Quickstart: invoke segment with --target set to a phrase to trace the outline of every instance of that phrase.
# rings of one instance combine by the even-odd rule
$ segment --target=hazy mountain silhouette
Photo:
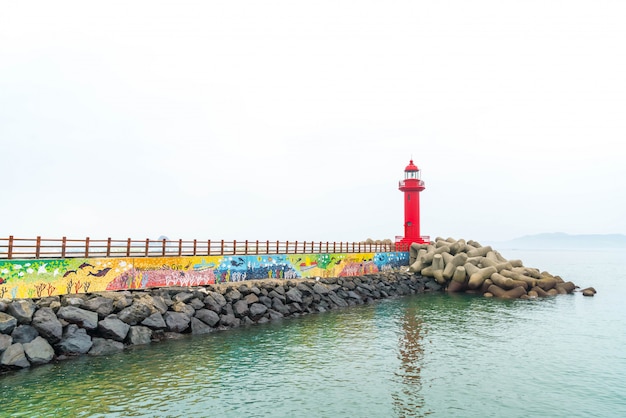
[[[626,248],[626,235],[620,234],[586,234],[572,235],[559,232],[553,233],[546,233],[524,236],[507,241],[493,242],[494,248],[527,249],[565,249],[588,248]]]

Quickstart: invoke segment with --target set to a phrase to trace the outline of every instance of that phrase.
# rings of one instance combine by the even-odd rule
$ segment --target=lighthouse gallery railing
[[[102,240],[88,238],[82,239],[50,239],[38,237],[34,239],[26,238],[16,238],[11,236],[7,238],[0,238],[0,259],[35,259],[58,258],[132,257],[148,257],[230,255],[340,253],[389,252],[396,251],[396,245],[392,243],[302,241],[257,241],[193,240],[133,240],[129,238],[124,240],[116,240],[109,238]]]

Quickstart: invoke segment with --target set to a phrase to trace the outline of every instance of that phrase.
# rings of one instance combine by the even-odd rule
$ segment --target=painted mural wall
[[[0,298],[36,298],[57,295],[170,286],[193,286],[268,278],[287,279],[311,277],[329,277],[352,276],[375,273],[409,264],[409,254],[404,252],[387,252],[383,253],[333,254],[253,255],[241,255],[133,258],[88,258],[17,260],[0,260]]]

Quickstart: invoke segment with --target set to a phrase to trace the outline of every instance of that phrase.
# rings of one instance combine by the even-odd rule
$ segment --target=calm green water
[[[507,258],[521,258],[527,265],[542,268],[582,286],[593,285],[599,292],[593,299],[576,294],[534,301],[505,301],[460,295],[421,295],[369,305],[285,320],[281,322],[155,344],[105,358],[81,358],[0,377],[0,416],[143,417],[245,417],[386,417],[421,416],[450,417],[626,417],[626,320],[624,256],[616,250],[590,252],[502,251]]]

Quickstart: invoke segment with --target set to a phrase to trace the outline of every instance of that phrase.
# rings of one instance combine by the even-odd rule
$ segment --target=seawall
[[[357,276],[308,279],[270,279],[187,287],[175,287],[51,296],[34,299],[0,299],[0,372],[16,370],[82,355],[105,355],[117,353],[131,346],[153,343],[165,339],[180,338],[187,334],[197,335],[289,317],[322,312],[375,301],[386,298],[427,292],[441,289],[434,279],[397,270]]]
[[[292,279],[312,277],[336,277],[355,276],[382,272],[409,265],[409,252],[390,252],[315,253],[237,254],[181,256],[92,257],[32,259],[0,259],[0,299],[37,298],[48,296],[175,286],[189,287],[267,278],[274,279]]]

